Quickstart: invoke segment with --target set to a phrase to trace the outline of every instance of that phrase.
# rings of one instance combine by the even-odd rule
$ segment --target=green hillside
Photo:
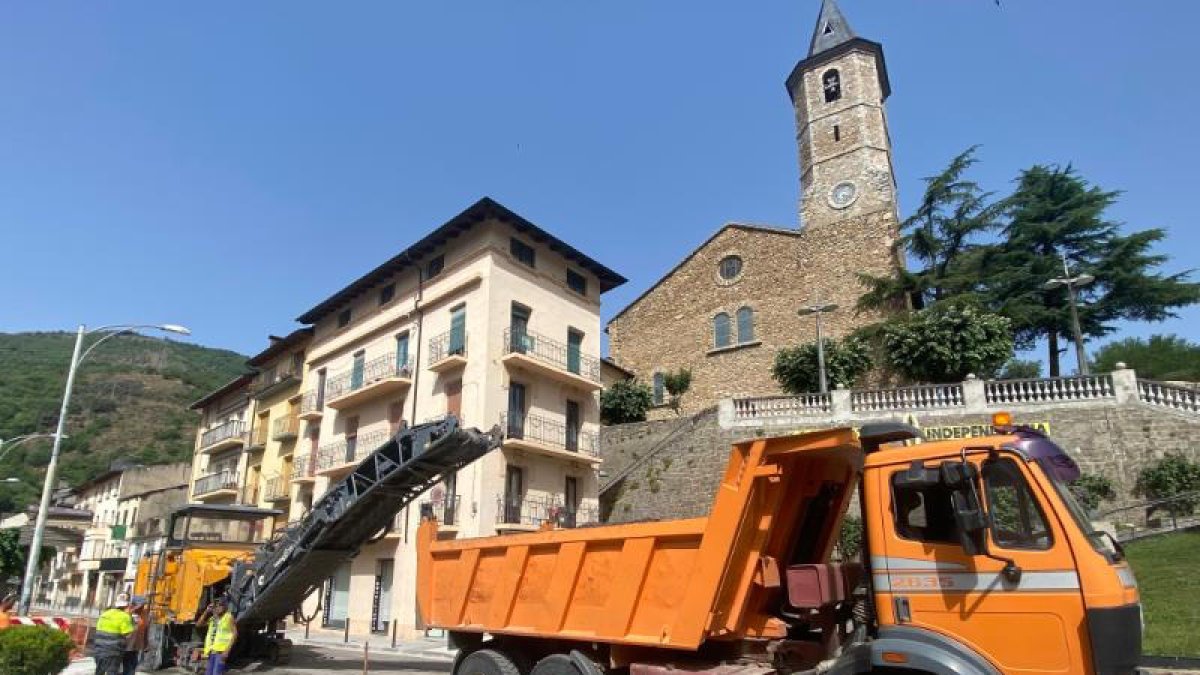
[[[118,459],[130,459],[149,464],[189,459],[198,417],[187,405],[244,371],[246,357],[233,352],[135,335],[115,337],[89,355],[77,376],[60,466],[59,477],[72,485],[92,477]],[[54,430],[75,335],[65,333],[0,333],[0,439],[38,431]],[[22,481],[18,484],[0,483],[0,513],[37,500],[50,450],[49,440],[35,440],[12,449],[0,461],[0,479],[15,476]]]

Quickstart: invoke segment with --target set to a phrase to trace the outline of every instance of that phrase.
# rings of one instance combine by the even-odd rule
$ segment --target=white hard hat
[[[117,595],[114,603],[114,607],[121,608],[126,608],[129,604],[129,596],[123,593]]]

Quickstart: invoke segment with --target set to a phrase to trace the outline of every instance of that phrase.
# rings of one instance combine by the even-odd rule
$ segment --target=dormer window
[[[826,103],[831,103],[841,98],[841,90],[840,75],[838,69],[831,69],[822,74],[822,86],[824,94],[824,99]]]

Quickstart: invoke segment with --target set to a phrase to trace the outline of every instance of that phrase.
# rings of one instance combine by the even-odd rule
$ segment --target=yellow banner
[[[997,434],[996,429],[989,423],[942,426],[924,426],[920,427],[925,439],[930,441],[988,436]],[[1015,425],[1031,427],[1046,434],[1050,431],[1049,423],[1044,421],[1039,422],[1015,421]]]

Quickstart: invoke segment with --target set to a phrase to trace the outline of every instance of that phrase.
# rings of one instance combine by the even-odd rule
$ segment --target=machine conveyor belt
[[[239,625],[261,624],[285,617],[329,576],[339,564],[354,556],[365,543],[389,526],[398,512],[446,476],[499,447],[503,436],[497,427],[488,432],[460,428],[458,418],[448,414],[444,419],[404,429],[368,456],[349,475],[332,485],[303,518],[259,549],[251,561],[238,564],[232,571],[229,592],[231,607]]]

